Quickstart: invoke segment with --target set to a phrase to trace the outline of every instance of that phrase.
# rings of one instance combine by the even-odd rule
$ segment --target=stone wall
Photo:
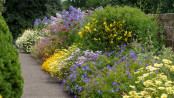
[[[174,50],[174,13],[165,13],[167,14],[162,14],[158,15],[159,21],[159,23],[162,27],[164,31],[164,34],[166,38],[165,41],[167,45],[168,46],[172,47],[173,52]]]

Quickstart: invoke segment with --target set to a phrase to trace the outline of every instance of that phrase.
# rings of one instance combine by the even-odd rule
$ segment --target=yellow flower
[[[170,69],[170,71],[174,71],[174,66],[171,66]]]
[[[161,64],[155,63],[154,66],[157,67],[162,67],[163,66],[162,62]]]
[[[95,27],[93,30],[96,31],[97,31]]]
[[[0,97],[1,98],[3,98],[1,94]]]
[[[94,38],[94,40],[99,40],[95,38]]]
[[[142,83],[147,87],[151,85],[152,85],[152,81],[150,80],[148,80]]]
[[[79,32],[80,37],[82,38],[82,32]]]
[[[89,26],[90,26],[90,23],[86,24]]]
[[[159,57],[154,56],[154,59],[159,59]]]
[[[163,83],[160,81],[155,81],[157,85],[159,85]]]
[[[172,91],[172,87],[166,87],[166,89],[167,93],[171,94],[173,90]]]
[[[100,37],[99,40],[101,40]]]
[[[93,18],[92,20],[95,21],[97,19]]]
[[[104,22],[103,25],[106,25],[108,23]]]
[[[124,98],[129,98],[131,97],[126,95],[124,96],[122,97]]]
[[[131,85],[128,87],[131,87],[133,89],[136,87]]]
[[[140,96],[136,95],[136,96],[133,97],[135,98],[142,98],[142,96]]]
[[[82,32],[79,32],[79,35],[82,35]]]
[[[158,87],[158,89],[162,90],[166,89],[163,87]]]
[[[131,91],[128,93],[132,96],[135,96],[136,95],[136,91]]]
[[[124,36],[126,36],[128,32],[126,30]]]
[[[117,40],[118,40],[122,39],[122,35],[121,37],[118,37]]]
[[[136,84],[140,82],[141,81],[135,81]]]
[[[163,94],[162,93],[161,98],[167,98],[167,94]]]
[[[141,91],[140,93],[143,97],[144,96],[149,93],[145,91]]]
[[[127,38],[125,38],[126,43],[127,42]]]
[[[133,31],[129,32],[128,37],[131,37],[132,32]]]
[[[137,39],[140,40],[142,40],[142,38]]]
[[[163,59],[162,61],[166,64],[171,64],[173,62],[167,59]]]
[[[113,41],[111,41],[111,44],[113,44]]]
[[[113,35],[114,37],[118,35],[116,34]]]
[[[89,30],[89,26],[85,26],[85,29]]]
[[[110,24],[110,27],[113,27],[113,24]]]

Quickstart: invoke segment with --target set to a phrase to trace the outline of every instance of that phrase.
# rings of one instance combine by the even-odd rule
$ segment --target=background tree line
[[[174,0],[64,0],[62,3],[61,0],[5,0],[0,0],[0,10],[4,12],[3,15],[12,33],[14,38],[16,39],[22,31],[23,30],[29,27],[33,27],[35,19],[41,18],[42,20],[46,15],[49,19],[51,15],[52,16],[55,16],[55,12],[56,13],[63,10],[62,9],[68,10],[69,6],[71,5],[77,8],[81,8],[82,10],[86,10],[89,8],[94,8],[94,9],[100,6],[106,7],[108,4],[115,6],[116,5],[122,6],[129,5],[127,6],[137,7],[141,9],[146,13],[163,13],[174,12]]]

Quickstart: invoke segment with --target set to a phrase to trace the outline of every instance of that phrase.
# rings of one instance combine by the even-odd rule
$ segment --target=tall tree
[[[5,6],[7,10],[6,11],[3,15],[6,21],[9,26],[10,30],[15,38],[20,34],[22,30],[27,28],[28,27],[33,27],[33,26],[35,19],[40,18],[42,18],[46,16],[46,15],[50,16],[51,15],[55,15],[55,10],[62,10],[61,9],[61,8],[59,9],[60,5],[56,6],[60,0],[6,0]],[[56,3],[55,4],[55,5],[52,4]],[[54,8],[54,13],[53,11]]]

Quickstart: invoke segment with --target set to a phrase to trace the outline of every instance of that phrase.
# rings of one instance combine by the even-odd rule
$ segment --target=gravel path
[[[47,74],[42,69],[40,64],[28,54],[20,52],[19,55],[19,59],[21,63],[22,71],[22,75],[24,78],[24,90],[22,98],[71,98],[73,97],[69,95],[63,91],[64,90],[60,88],[61,83],[56,79]]]

